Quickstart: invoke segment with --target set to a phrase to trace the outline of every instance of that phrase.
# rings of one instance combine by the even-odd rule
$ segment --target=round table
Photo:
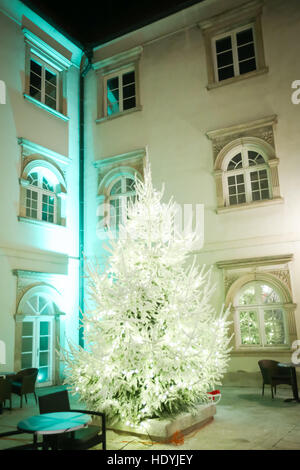
[[[17,426],[20,431],[34,434],[34,440],[33,445],[34,449],[37,449],[37,439],[39,435],[52,435],[75,431],[86,426],[91,419],[89,415],[77,412],[55,412],[53,413],[48,413],[32,416],[19,422]]]
[[[292,383],[293,398],[286,399],[283,401],[287,402],[296,401],[294,402],[300,403],[300,401],[298,391],[297,378],[295,369],[296,367],[300,367],[300,364],[290,363],[278,363],[278,367],[288,368],[290,369],[291,385]]]

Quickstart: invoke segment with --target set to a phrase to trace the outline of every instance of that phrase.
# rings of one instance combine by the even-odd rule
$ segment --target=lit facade
[[[224,9],[224,2],[208,0],[94,49],[91,68],[84,79],[84,253],[89,260],[96,256],[104,266],[105,225],[118,224],[122,208],[134,192],[132,184],[135,174],[142,178],[145,155],[149,154],[155,187],[166,182],[166,198],[172,195],[179,204],[205,204],[205,245],[197,254],[198,263],[212,265],[217,288],[214,303],[218,309],[224,303],[231,306],[232,331],[234,335],[230,369],[226,377],[226,383],[251,384],[259,379],[257,361],[263,357],[290,362],[293,341],[300,337],[299,302],[300,269],[299,170],[298,158],[300,139],[298,130],[299,108],[291,99],[293,82],[300,78],[298,34],[300,23],[298,2],[228,0]],[[67,338],[78,341],[79,216],[79,82],[82,51],[19,2],[2,1],[1,30],[1,74],[7,88],[7,104],[0,107],[2,144],[1,174],[5,176],[2,187],[1,220],[1,338],[7,345],[7,369],[19,369],[31,351],[22,351],[21,338],[39,355],[37,342],[48,335],[41,335],[40,319],[49,318],[48,330],[63,348]],[[60,361],[53,354],[51,383],[59,382]],[[114,207],[108,215],[102,212],[103,202]]]

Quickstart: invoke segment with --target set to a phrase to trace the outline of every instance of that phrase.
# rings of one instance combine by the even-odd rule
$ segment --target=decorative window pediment
[[[279,159],[276,157],[274,145],[274,134],[273,127],[276,122],[276,115],[248,123],[208,132],[207,137],[212,141],[214,160],[214,173],[216,181],[218,213],[282,202],[279,185],[278,168]]]

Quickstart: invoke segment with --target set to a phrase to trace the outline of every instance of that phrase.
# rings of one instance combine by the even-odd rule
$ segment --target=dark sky
[[[23,0],[23,2],[54,26],[59,28],[68,36],[84,47],[95,46],[138,28],[190,6],[203,0],[100,0],[93,1],[85,0],[40,0]]]

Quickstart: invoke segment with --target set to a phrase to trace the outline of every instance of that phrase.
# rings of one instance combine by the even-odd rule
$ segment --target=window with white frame
[[[229,33],[223,34],[214,38],[215,60],[215,66],[216,80],[220,81],[251,72],[257,69],[255,38],[254,28],[251,24],[242,28],[237,29]]]
[[[109,220],[109,225],[110,229],[118,230],[119,226],[126,217],[127,213],[128,202],[130,201],[135,202],[135,182],[134,178],[127,176],[122,176],[113,182],[109,191],[109,205],[110,209]]]
[[[35,168],[28,174],[27,179],[29,183],[26,187],[26,199],[25,201],[26,217],[52,223],[57,223],[57,211],[56,178],[48,169],[40,168]]]
[[[226,205],[229,206],[246,203],[271,199],[271,190],[269,180],[269,168],[265,156],[256,149],[249,146],[243,145],[231,153],[231,155],[227,161],[224,176],[224,182]]]
[[[38,57],[33,54],[30,59],[30,67],[29,90],[29,95],[33,98],[37,100],[55,110],[59,110],[60,103],[59,102],[59,72]]]
[[[243,286],[237,294],[235,300],[235,319],[237,342],[240,347],[266,347],[288,346],[288,334],[285,310],[283,306],[283,300],[280,292],[268,283],[260,281],[251,281]]]
[[[134,68],[124,70],[120,70],[119,72],[112,73],[104,77],[104,110],[105,116],[109,116],[120,113],[135,108],[137,104],[136,91],[136,73]]]

